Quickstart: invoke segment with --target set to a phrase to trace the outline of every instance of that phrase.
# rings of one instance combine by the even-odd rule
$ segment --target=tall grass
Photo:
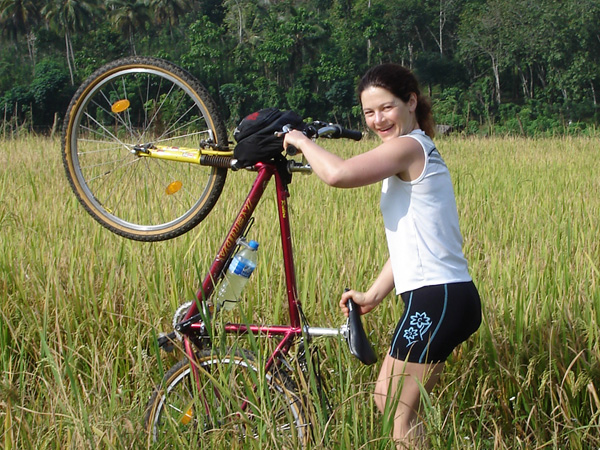
[[[143,427],[144,408],[153,387],[176,358],[158,353],[153,343],[157,332],[168,330],[172,314],[180,302],[191,299],[251,183],[252,173],[232,173],[219,203],[205,221],[189,233],[172,241],[150,244],[127,241],[106,231],[86,215],[69,189],[62,166],[58,141],[36,136],[3,141],[0,148],[0,448],[141,448],[148,442]],[[597,221],[600,216],[599,149],[593,138],[567,138],[542,140],[445,138],[437,141],[453,175],[467,257],[484,302],[484,321],[478,333],[451,356],[440,384],[426,401],[427,429],[434,448],[513,449],[546,448],[600,448],[600,250]],[[327,188],[313,176],[294,175],[290,204],[300,297],[312,326],[337,326],[342,322],[336,302],[344,287],[367,288],[387,257],[382,221],[378,209],[378,185],[350,191]],[[370,396],[378,367],[362,367],[337,340],[319,342],[333,408],[331,417],[315,408],[315,448],[393,448],[388,434],[389,426],[376,412]],[[261,243],[259,265],[246,294],[252,302],[244,303],[238,312],[264,323],[285,323],[285,292],[273,188],[269,189],[250,235]],[[381,356],[403,307],[392,295],[381,307],[363,319]],[[370,144],[331,143],[334,151],[347,155],[364,150]]]

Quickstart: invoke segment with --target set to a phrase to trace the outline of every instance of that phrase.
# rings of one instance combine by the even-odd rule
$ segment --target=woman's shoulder
[[[435,148],[435,144],[431,138],[421,129],[415,129],[409,133],[399,137],[407,138],[411,138],[416,141],[420,143],[424,151],[429,154],[431,150]]]
[[[426,141],[433,142],[432,138],[427,135],[422,129],[418,128],[400,137],[410,137],[417,140],[422,141]]]

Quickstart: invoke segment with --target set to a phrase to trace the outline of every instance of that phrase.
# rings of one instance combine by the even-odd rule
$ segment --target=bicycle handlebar
[[[329,124],[317,130],[317,136],[320,137],[331,138],[335,139],[340,138],[344,138],[351,139],[357,141],[361,140],[363,136],[362,132],[357,130],[347,129],[343,127],[338,124]]]
[[[338,124],[328,123],[319,121],[315,121],[306,126],[302,131],[307,137],[315,139],[317,138],[340,139],[340,138],[351,139],[357,141],[361,140],[363,136],[362,131],[345,128]],[[280,132],[276,133],[280,135],[290,132],[293,128],[289,125],[285,125]],[[293,156],[297,154],[297,149],[292,146],[288,146],[287,151],[288,155]]]
[[[345,138],[357,141],[361,140],[363,136],[363,132],[356,130],[345,128],[338,124],[328,123],[320,121],[315,121],[304,126],[300,131],[308,137],[312,139],[320,138],[335,139]],[[203,155],[200,164],[218,167],[229,168],[235,170],[242,168],[237,166],[237,159],[216,157]],[[308,173],[312,172],[310,165],[305,163],[301,164],[293,160],[288,160],[288,172],[301,172]],[[282,126],[281,131],[274,131],[275,136],[280,137],[295,129],[289,124]],[[285,151],[288,156],[293,156],[297,154],[298,150],[290,144]],[[253,170],[253,166],[244,167],[249,170]]]
[[[311,138],[324,138],[337,139],[342,138],[351,139],[357,141],[361,140],[363,136],[362,132],[358,130],[347,129],[338,124],[328,123],[319,121],[315,121],[307,125],[303,131],[304,134]],[[290,126],[285,126],[283,130],[284,133],[291,130]]]

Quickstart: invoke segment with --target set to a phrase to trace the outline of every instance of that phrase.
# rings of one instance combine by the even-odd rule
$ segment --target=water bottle
[[[257,264],[257,251],[259,244],[253,240],[247,243],[244,240],[240,241],[241,249],[233,258],[228,268],[225,276],[218,290],[215,304],[218,309],[223,309],[227,311],[232,310],[240,299],[240,295]]]

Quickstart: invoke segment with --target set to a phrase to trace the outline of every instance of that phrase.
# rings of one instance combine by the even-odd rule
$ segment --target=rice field
[[[143,424],[145,406],[154,386],[178,357],[158,352],[154,344],[157,333],[168,330],[177,305],[192,298],[251,183],[252,173],[230,173],[224,192],[212,213],[195,229],[176,240],[150,244],[125,240],[102,228],[85,213],[70,190],[62,166],[59,140],[34,135],[0,142],[0,449],[146,448],[148,440]],[[467,258],[484,303],[484,321],[478,333],[451,356],[440,384],[425,402],[427,432],[433,449],[600,449],[600,176],[600,147],[596,139],[580,137],[547,139],[446,137],[436,140],[453,176]],[[387,257],[383,226],[378,209],[379,185],[349,191],[325,187],[315,176],[295,175],[291,188],[290,209],[300,296],[311,325],[338,327],[343,321],[336,304],[344,286],[366,289]],[[389,423],[377,413],[371,395],[378,368],[361,366],[341,341],[330,340],[320,344],[333,407],[331,414],[315,413],[312,448],[393,449]],[[250,237],[260,242],[259,265],[247,288],[246,300],[234,314],[250,315],[259,323],[285,323],[285,289],[272,186],[257,211]],[[362,320],[381,357],[403,306],[392,296]],[[222,448],[281,448],[275,435],[242,444],[222,442]],[[334,151],[347,156],[368,149],[369,144],[327,143]],[[195,445],[205,449],[220,445],[200,439]]]

